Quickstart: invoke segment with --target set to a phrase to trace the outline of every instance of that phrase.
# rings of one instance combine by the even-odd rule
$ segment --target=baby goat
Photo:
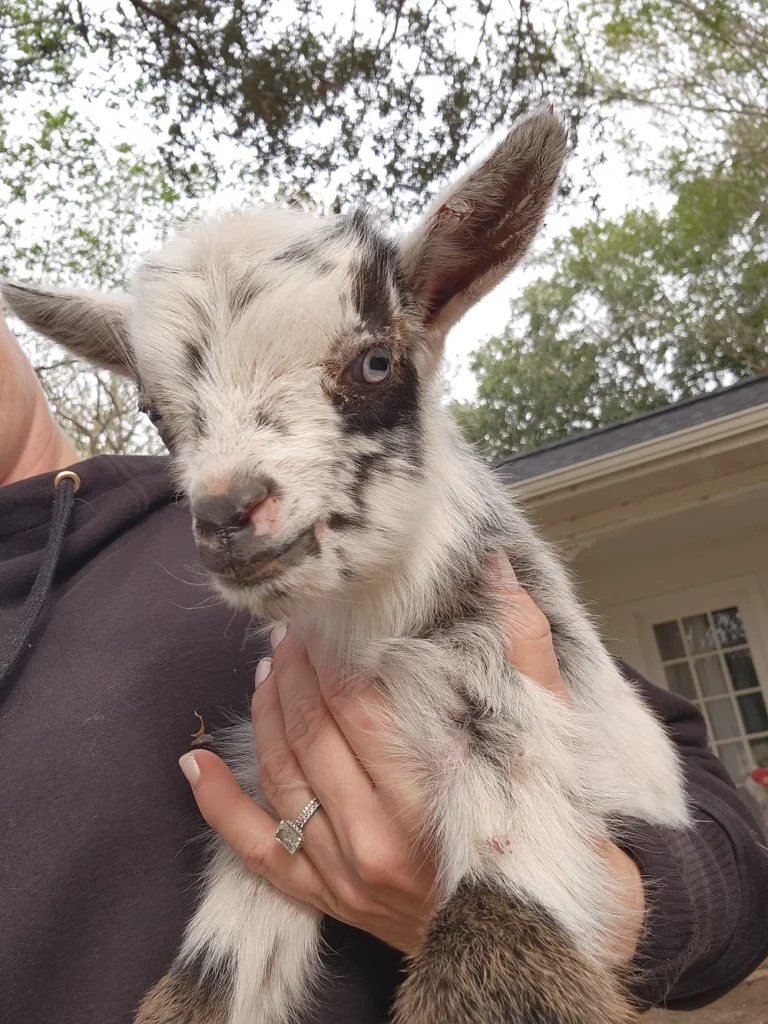
[[[632,829],[632,819],[678,827],[688,822],[680,769],[670,740],[610,658],[558,560],[462,439],[442,403],[438,372],[447,330],[519,262],[543,219],[565,158],[566,136],[559,118],[545,110],[520,123],[491,155],[439,199],[413,234],[393,241],[363,211],[326,219],[279,207],[229,215],[187,229],[140,267],[130,296],[107,296],[7,284],[1,290],[11,309],[32,327],[97,364],[134,378],[170,450],[176,475],[190,502],[199,557],[228,602],[264,617],[288,619],[322,670],[375,682],[388,705],[403,754],[399,770],[411,772],[429,801],[420,839],[432,845],[439,865],[439,907],[422,951],[411,960],[392,1013],[395,1024],[629,1024],[636,1016],[607,953],[617,895],[599,850],[600,840]],[[318,976],[319,914],[279,894],[219,842],[211,854],[200,902],[175,963],[143,1001],[139,1024],[286,1024],[306,1014]],[[504,627],[488,559],[499,549],[506,551],[516,575],[549,619],[569,704],[510,667],[504,655]],[[246,791],[262,802],[249,722],[221,738],[221,747]]]

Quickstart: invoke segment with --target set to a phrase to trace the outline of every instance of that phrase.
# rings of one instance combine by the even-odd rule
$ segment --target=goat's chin
[[[328,586],[321,573],[314,574],[301,567],[284,571],[272,579],[256,580],[246,583],[236,583],[221,577],[212,576],[214,587],[231,607],[245,611],[259,618],[287,620],[313,602],[327,596]]]

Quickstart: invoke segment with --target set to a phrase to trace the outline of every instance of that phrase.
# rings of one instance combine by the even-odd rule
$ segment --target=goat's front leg
[[[612,968],[609,951],[611,926],[622,906],[611,871],[599,850],[607,832],[592,798],[589,780],[590,768],[579,733],[583,720],[550,694],[521,676],[508,679],[509,705],[493,709],[478,695],[432,750],[423,747],[425,760],[417,767],[436,795],[431,826],[437,843],[438,861],[445,899],[432,924],[421,954],[415,957],[395,1003],[394,1024],[630,1024],[637,1016]],[[403,712],[403,729],[418,727]]]
[[[609,968],[580,951],[562,926],[543,908],[488,884],[464,883],[435,917],[422,953],[412,961],[410,973],[400,989],[396,1003],[393,1024],[633,1024],[640,1019],[622,991],[619,981]]]
[[[294,1020],[311,993],[313,982],[317,981],[320,913],[287,897],[257,875],[250,872],[230,849],[221,842],[207,869],[203,897],[189,925],[180,953],[171,969],[144,997],[134,1024],[281,1024]]]

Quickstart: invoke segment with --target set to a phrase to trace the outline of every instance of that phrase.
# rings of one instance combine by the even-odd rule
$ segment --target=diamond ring
[[[275,839],[291,854],[298,852],[303,844],[303,830],[309,820],[320,807],[320,802],[314,797],[305,807],[296,819],[292,820],[288,819],[281,820],[274,834]]]

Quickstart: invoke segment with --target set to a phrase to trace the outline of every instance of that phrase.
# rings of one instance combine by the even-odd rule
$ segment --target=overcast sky
[[[448,340],[447,355],[452,394],[457,398],[468,399],[474,395],[474,380],[468,368],[470,354],[483,340],[502,331],[508,318],[510,297],[535,276],[535,269],[522,267],[475,308],[454,328]],[[631,177],[624,159],[617,148],[608,148],[606,162],[593,172],[598,185],[602,207],[608,217],[618,216],[629,207],[653,204],[664,206],[664,194],[652,190],[636,177]],[[138,105],[122,114],[97,101],[78,107],[76,97],[68,99],[80,114],[86,114],[97,126],[99,139],[104,143],[129,141],[145,152],[152,152],[159,140],[156,126],[152,125],[148,116]],[[547,239],[564,232],[572,224],[581,222],[595,215],[586,197],[582,203],[570,201],[566,208],[553,210],[536,248],[546,245]],[[656,132],[634,111],[632,126],[637,136],[653,149],[662,144]],[[233,205],[242,200],[237,187],[230,187],[202,205],[207,209]],[[342,10],[349,0],[328,0],[328,9]],[[581,156],[576,153],[571,169],[578,181]],[[110,8],[109,0],[91,0],[90,8]],[[217,145],[218,155],[226,162],[228,143]],[[243,157],[243,150],[233,147],[232,160]],[[34,210],[28,209],[24,213],[34,224]],[[16,124],[16,130],[23,132],[27,121]],[[96,65],[87,69],[94,74],[100,74]],[[586,138],[581,146],[589,146]]]

